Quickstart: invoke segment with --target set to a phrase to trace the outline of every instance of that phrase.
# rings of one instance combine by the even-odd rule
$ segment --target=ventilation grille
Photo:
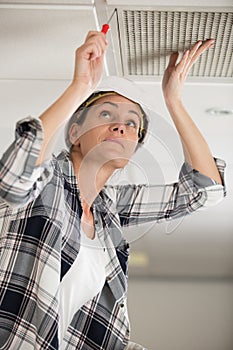
[[[232,78],[233,72],[233,63],[232,59],[233,43],[233,31],[232,27],[233,17],[233,12],[194,12],[186,11],[122,10],[118,13],[123,69],[123,75],[146,76],[162,76],[171,53],[177,51],[182,52],[186,49],[191,47],[197,40],[205,40],[209,38],[215,38],[215,46],[203,54],[193,67],[189,75],[193,77],[205,77]]]

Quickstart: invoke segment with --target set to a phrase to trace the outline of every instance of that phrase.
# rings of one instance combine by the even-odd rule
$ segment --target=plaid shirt
[[[0,243],[0,348],[6,350],[56,349],[117,350],[125,349],[129,341],[129,326],[126,307],[127,281],[127,265],[129,246],[122,234],[123,227],[142,223],[155,222],[176,218],[217,202],[225,196],[224,187],[194,170],[186,162],[182,167],[178,183],[160,186],[130,185],[105,186],[92,205],[95,224],[95,231],[99,238],[103,247],[109,255],[110,261],[106,268],[107,279],[101,292],[76,311],[62,341],[58,345],[59,309],[59,283],[72,265],[79,252],[80,244],[80,220],[82,212],[77,181],[68,153],[64,151],[58,156],[51,159],[39,167],[35,167],[43,136],[40,120],[27,118],[17,124],[15,141],[3,155],[0,165],[0,224],[1,228]],[[223,178],[225,163],[220,160],[215,161]]]

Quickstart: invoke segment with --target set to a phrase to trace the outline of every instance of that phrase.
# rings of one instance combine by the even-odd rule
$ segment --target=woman
[[[124,88],[112,80],[112,86],[100,90],[98,83],[102,74],[104,56],[107,46],[105,34],[91,31],[82,46],[77,49],[74,77],[72,82],[61,97],[37,119],[29,118],[18,123],[15,141],[3,155],[0,166],[1,221],[2,225],[0,245],[0,349],[118,349],[141,349],[139,345],[130,343],[129,324],[126,305],[128,244],[122,235],[122,227],[144,222],[165,220],[185,215],[202,207],[217,203],[224,195],[223,179],[224,161],[213,159],[206,142],[183,106],[181,99],[181,90],[189,70],[200,55],[213,45],[213,40],[208,40],[204,43],[197,42],[190,51],[184,53],[179,64],[177,54],[172,54],[163,79],[163,93],[169,111],[182,141],[186,162],[182,168],[178,182],[168,186],[123,185],[119,186],[106,186],[106,182],[116,170],[124,168],[144,138],[148,127],[148,120],[143,107],[131,93],[123,92]],[[57,129],[69,120],[66,140],[71,150],[62,152],[57,157],[47,155],[48,144]]]

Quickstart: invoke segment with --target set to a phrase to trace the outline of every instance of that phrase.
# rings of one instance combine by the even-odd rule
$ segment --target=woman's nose
[[[111,131],[113,131],[115,133],[119,133],[123,135],[125,133],[126,127],[125,129],[125,124],[123,123],[115,123],[110,126]]]

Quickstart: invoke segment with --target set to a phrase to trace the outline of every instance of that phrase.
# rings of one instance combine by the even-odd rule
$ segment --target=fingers
[[[182,58],[178,64],[177,63],[176,70],[177,72],[183,74],[185,78],[188,74],[193,65],[205,51],[214,46],[214,39],[209,39],[204,42],[198,40],[190,50],[186,50],[183,55]]]
[[[179,54],[178,52],[175,52],[171,54],[169,61],[168,66],[167,68],[171,68],[175,67]]]
[[[181,99],[181,91],[183,87],[184,83],[189,72],[193,65],[202,54],[208,49],[212,47],[214,43],[214,39],[210,39],[204,42],[200,41],[196,42],[190,50],[186,50],[183,54],[181,59],[177,64],[178,53],[173,53],[170,57],[169,63],[164,73],[162,83],[162,87],[165,100],[170,101],[174,101],[174,99]]]
[[[98,58],[102,57],[106,50],[108,43],[106,37],[103,33],[95,31],[90,31],[87,35],[84,44],[76,50],[76,56],[89,60],[94,60]]]
[[[190,63],[194,64],[197,60],[204,52],[205,51],[214,45],[214,39],[209,39],[204,42],[200,41],[197,42],[190,51]]]
[[[188,59],[190,54],[190,51],[188,50],[186,50],[183,54],[182,58],[178,64],[177,63],[176,69],[177,73],[182,73],[184,71],[187,64]]]
[[[93,56],[92,59],[102,56],[105,51],[108,44],[108,42],[104,33],[95,31],[90,31],[87,35],[85,43],[91,45],[95,48],[95,55],[93,52]]]
[[[106,35],[104,33],[97,31],[89,31],[86,37],[85,42],[95,39],[93,40],[99,40],[106,45],[108,45],[108,40],[107,42]]]

